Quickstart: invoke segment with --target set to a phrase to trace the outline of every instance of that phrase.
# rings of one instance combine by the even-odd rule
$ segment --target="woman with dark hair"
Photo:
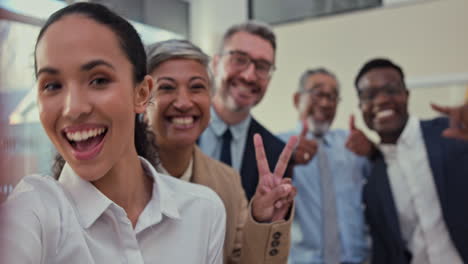
[[[152,92],[153,82],[151,77],[146,74],[146,55],[141,40],[133,27],[125,20],[101,5],[86,3],[77,3],[60,10],[52,15],[41,30],[35,47],[35,66],[38,94],[37,98],[40,118],[43,127],[62,158],[57,158],[56,167],[58,182],[51,177],[27,176],[18,185],[7,201],[1,206],[0,217],[0,253],[1,263],[221,263],[225,226],[225,209],[219,197],[208,188],[183,182],[158,173],[150,163],[157,164],[157,158],[151,134],[138,116],[145,112]]]
[[[196,144],[197,139],[207,126],[210,119],[211,89],[211,81],[208,56],[196,46],[185,40],[170,40],[153,44],[147,47],[148,65],[148,73],[154,78],[153,101],[148,108],[146,117],[156,136],[161,162],[155,166],[159,171],[186,181],[208,186],[218,194],[225,205],[227,217],[226,232],[224,247],[224,263],[260,264],[265,263],[286,263],[289,250],[289,232],[292,220],[290,210],[295,191],[289,178],[282,178],[294,145],[298,141],[294,137],[286,146],[276,167],[275,172],[271,173],[266,160],[262,142],[259,135],[254,137],[260,178],[257,191],[249,207],[241,182],[241,176],[232,168],[203,154]]]

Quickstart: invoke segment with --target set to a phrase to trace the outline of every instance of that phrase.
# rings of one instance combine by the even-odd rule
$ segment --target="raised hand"
[[[349,125],[350,133],[346,142],[345,145],[350,151],[358,155],[363,156],[369,157],[373,154],[374,148],[373,144],[362,131],[355,126],[355,119],[354,115],[350,115]]]
[[[306,120],[303,120],[303,128],[299,136],[298,137],[298,143],[293,155],[294,164],[307,164],[315,155],[317,151],[318,145],[316,140],[311,139],[307,139],[308,128],[308,124]]]
[[[455,138],[455,139],[468,140],[468,103],[464,103],[466,104],[460,106],[454,107],[450,107],[440,106],[435,104],[431,104],[432,108],[437,111],[448,116],[450,120],[450,124],[449,128],[445,129],[442,134],[444,137]]]
[[[255,220],[259,222],[271,222],[284,219],[288,212],[296,193],[296,188],[291,184],[291,180],[283,177],[293,150],[297,142],[297,137],[295,136],[291,137],[282,152],[275,167],[273,174],[269,167],[266,157],[263,142],[261,136],[258,134],[254,134],[254,141],[257,165],[259,173],[259,182],[254,196],[252,202],[252,213]]]

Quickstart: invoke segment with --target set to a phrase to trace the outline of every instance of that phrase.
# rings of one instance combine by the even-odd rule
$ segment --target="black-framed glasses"
[[[381,93],[385,94],[387,96],[391,96],[391,97],[403,94],[404,93],[406,89],[404,85],[402,84],[389,84],[379,87],[370,88],[363,90],[359,90],[358,95],[359,98],[362,103],[367,103],[372,101]]]
[[[262,59],[254,59],[248,54],[242,51],[236,50],[232,50],[230,51],[226,51],[220,55],[229,55],[229,63],[238,70],[241,71],[247,69],[250,64],[253,63],[255,67],[255,72],[257,76],[261,79],[269,79],[276,68],[274,64],[266,60]]]
[[[321,100],[325,99],[330,102],[335,103],[339,102],[341,98],[340,98],[338,94],[334,93],[329,93],[323,92],[319,90],[315,89],[308,89],[310,90],[305,90],[300,93],[305,94],[306,94],[310,96],[313,100],[321,101]]]

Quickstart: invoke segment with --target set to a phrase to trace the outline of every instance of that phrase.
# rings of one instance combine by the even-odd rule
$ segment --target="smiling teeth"
[[[390,116],[394,114],[394,111],[390,109],[386,110],[384,110],[377,113],[376,116],[378,118],[384,118]]]
[[[95,129],[87,130],[83,131],[71,132],[66,133],[66,135],[67,139],[73,141],[77,142],[86,140],[92,137],[98,136],[99,135],[105,132],[106,129],[104,128],[99,128]]]
[[[188,125],[193,123],[194,119],[193,117],[177,117],[172,119],[172,123],[176,124],[177,125]]]
[[[240,86],[239,89],[240,91],[245,92],[250,92],[250,89],[249,88],[244,86]]]

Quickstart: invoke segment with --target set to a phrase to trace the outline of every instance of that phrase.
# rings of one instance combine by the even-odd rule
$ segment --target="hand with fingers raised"
[[[355,118],[353,114],[352,114],[349,121],[350,129],[350,133],[345,144],[346,148],[357,155],[362,156],[368,157],[372,156],[374,151],[375,151],[375,147],[372,141],[368,139],[366,135],[359,129],[355,125]]]
[[[463,105],[454,107],[449,107],[432,104],[431,105],[434,110],[446,115],[447,115],[450,121],[450,125],[449,128],[445,129],[442,134],[445,137],[458,139],[463,140],[468,140],[468,102]]]
[[[303,128],[299,136],[298,137],[298,142],[296,148],[293,153],[293,160],[295,165],[300,164],[306,164],[310,161],[312,160],[316,153],[318,148],[318,144],[316,140],[312,139],[307,139],[308,129],[308,124],[306,120],[303,120]]]
[[[293,186],[290,178],[283,178],[290,158],[293,150],[298,141],[296,136],[291,137],[287,143],[280,156],[273,172],[269,168],[265,153],[263,142],[261,136],[258,134],[254,134],[254,141],[257,165],[259,173],[259,182],[255,193],[252,199],[252,214],[255,220],[259,222],[274,222],[279,220],[283,220],[287,216],[297,191],[295,187]]]

